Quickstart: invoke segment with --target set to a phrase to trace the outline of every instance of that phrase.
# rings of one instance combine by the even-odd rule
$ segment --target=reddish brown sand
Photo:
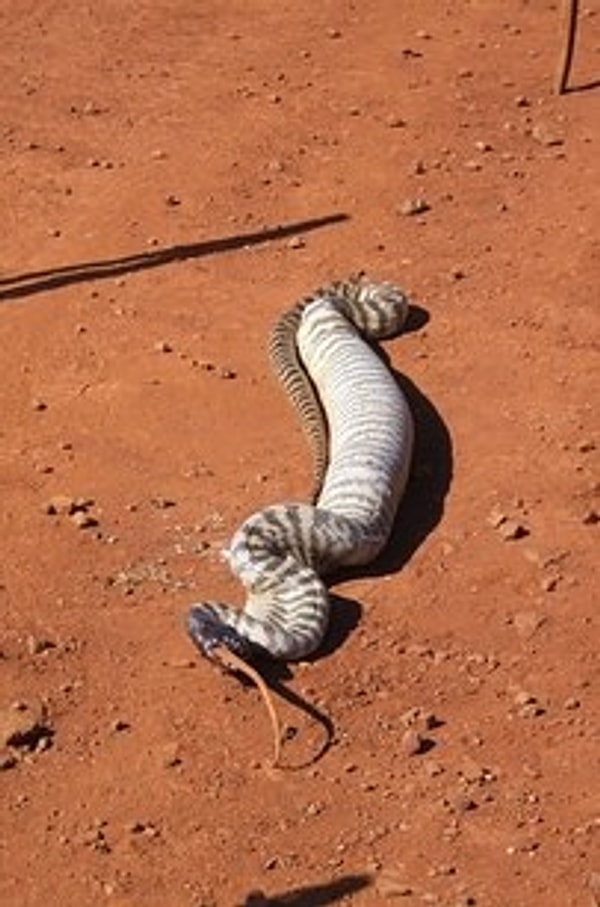
[[[598,711],[598,246],[599,122],[599,10],[583,10],[571,84],[584,89],[559,98],[552,92],[560,49],[560,9],[552,2],[275,2],[271,1],[3,2],[1,8],[2,164],[0,307],[1,378],[0,903],[5,907],[230,907],[242,905],[402,904],[495,907],[589,907],[600,902]],[[279,698],[278,713],[289,730],[283,757],[296,771],[270,771],[271,727],[258,693],[199,659],[182,629],[188,604],[208,597],[241,603],[241,590],[218,557],[220,548],[246,514],[271,502],[307,498],[311,468],[299,426],[269,371],[264,341],[277,314],[320,283],[360,270],[400,283],[417,305],[411,332],[386,346],[393,364],[409,381],[420,434],[414,472],[390,553],[380,569],[338,584],[331,636],[320,658],[280,673],[280,682],[331,720],[335,734],[329,751],[306,768],[325,740],[324,725]]]

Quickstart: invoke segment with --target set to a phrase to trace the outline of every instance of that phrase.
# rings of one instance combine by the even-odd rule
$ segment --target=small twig
[[[558,73],[556,89],[559,95],[564,94],[567,90],[567,85],[570,73],[573,58],[578,18],[578,14],[579,0],[564,0],[564,8],[563,12],[564,20],[564,29],[563,44]]]
[[[237,671],[250,679],[257,687],[262,697],[268,712],[273,732],[274,752],[272,763],[272,767],[276,768],[280,766],[282,743],[281,727],[277,714],[268,686],[259,673],[240,657],[236,655],[224,646],[217,646],[212,652],[222,666],[231,671]]]

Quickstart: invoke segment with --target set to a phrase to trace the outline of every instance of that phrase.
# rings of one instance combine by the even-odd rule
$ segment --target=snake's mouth
[[[202,655],[214,661],[218,660],[216,656],[216,650],[223,647],[246,661],[250,661],[253,653],[253,648],[250,642],[234,628],[224,623],[210,610],[201,606],[195,606],[190,609],[186,621],[187,631],[192,641]]]

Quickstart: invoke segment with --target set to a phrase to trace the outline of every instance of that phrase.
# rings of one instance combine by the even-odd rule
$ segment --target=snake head
[[[215,651],[220,647],[224,647],[234,654],[245,660],[250,660],[252,653],[251,644],[234,628],[224,623],[208,606],[194,606],[189,611],[186,622],[188,634],[195,645],[204,656],[216,662],[220,663]]]

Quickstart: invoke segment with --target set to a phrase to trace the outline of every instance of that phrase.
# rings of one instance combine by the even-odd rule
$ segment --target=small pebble
[[[507,541],[518,540],[529,535],[529,529],[518,521],[507,517],[498,527],[498,532],[503,541]]]
[[[536,703],[537,701],[536,697],[527,691],[521,690],[514,697],[514,704],[520,707],[526,705],[531,705]]]
[[[546,623],[546,616],[530,611],[524,611],[516,613],[513,619],[513,623],[518,634],[521,638],[528,639],[533,636],[538,629]]]
[[[67,495],[59,494],[51,497],[44,506],[46,514],[51,515],[59,515],[72,513],[74,507],[75,499]]]
[[[32,635],[29,635],[26,640],[26,649],[30,655],[37,655],[47,651],[56,647],[56,643],[43,637],[36,637]]]
[[[399,213],[403,216],[414,216],[428,212],[431,209],[429,204],[424,198],[417,198],[415,199],[408,199],[401,203],[399,209]]]
[[[423,737],[416,731],[412,729],[409,729],[402,735],[400,743],[403,751],[407,756],[413,756],[418,755],[423,752],[425,742]]]
[[[159,495],[154,497],[150,499],[150,504],[155,508],[161,510],[172,508],[176,506],[176,501],[172,499],[164,497]]]
[[[561,577],[559,574],[554,574],[556,575],[544,576],[540,582],[540,587],[543,592],[551,592],[555,591],[560,581]]]
[[[498,507],[493,507],[487,517],[487,521],[492,528],[498,529],[509,519],[506,513]]]
[[[535,141],[547,147],[559,146],[564,144],[564,139],[549,127],[543,124],[536,124],[532,129],[531,134]]]
[[[402,877],[401,872],[388,871],[384,870],[378,877],[375,884],[377,891],[382,897],[391,899],[394,898],[411,898],[414,893],[413,888]]]
[[[406,121],[402,118],[394,114],[390,114],[386,119],[386,125],[390,128],[402,128],[407,125]]]
[[[110,727],[110,731],[113,733],[121,733],[131,729],[130,723],[123,719],[117,718],[111,722]]]
[[[446,803],[450,811],[461,815],[474,810],[477,809],[477,802],[467,794],[463,792],[459,792],[447,800]]]
[[[594,451],[596,448],[596,443],[592,440],[586,440],[580,441],[577,445],[577,450],[582,453],[588,453]]]
[[[52,733],[47,720],[44,707],[39,703],[33,704],[18,702],[9,707],[0,710],[0,747],[6,746],[34,751],[42,737],[51,737]]]
[[[98,519],[92,515],[81,510],[77,510],[73,513],[69,514],[69,518],[71,521],[77,528],[82,530],[98,526]]]
[[[14,767],[17,763],[18,759],[15,753],[5,748],[0,748],[0,771],[6,771]]]
[[[600,514],[594,509],[590,509],[583,514],[582,520],[583,525],[596,525],[600,520]]]

